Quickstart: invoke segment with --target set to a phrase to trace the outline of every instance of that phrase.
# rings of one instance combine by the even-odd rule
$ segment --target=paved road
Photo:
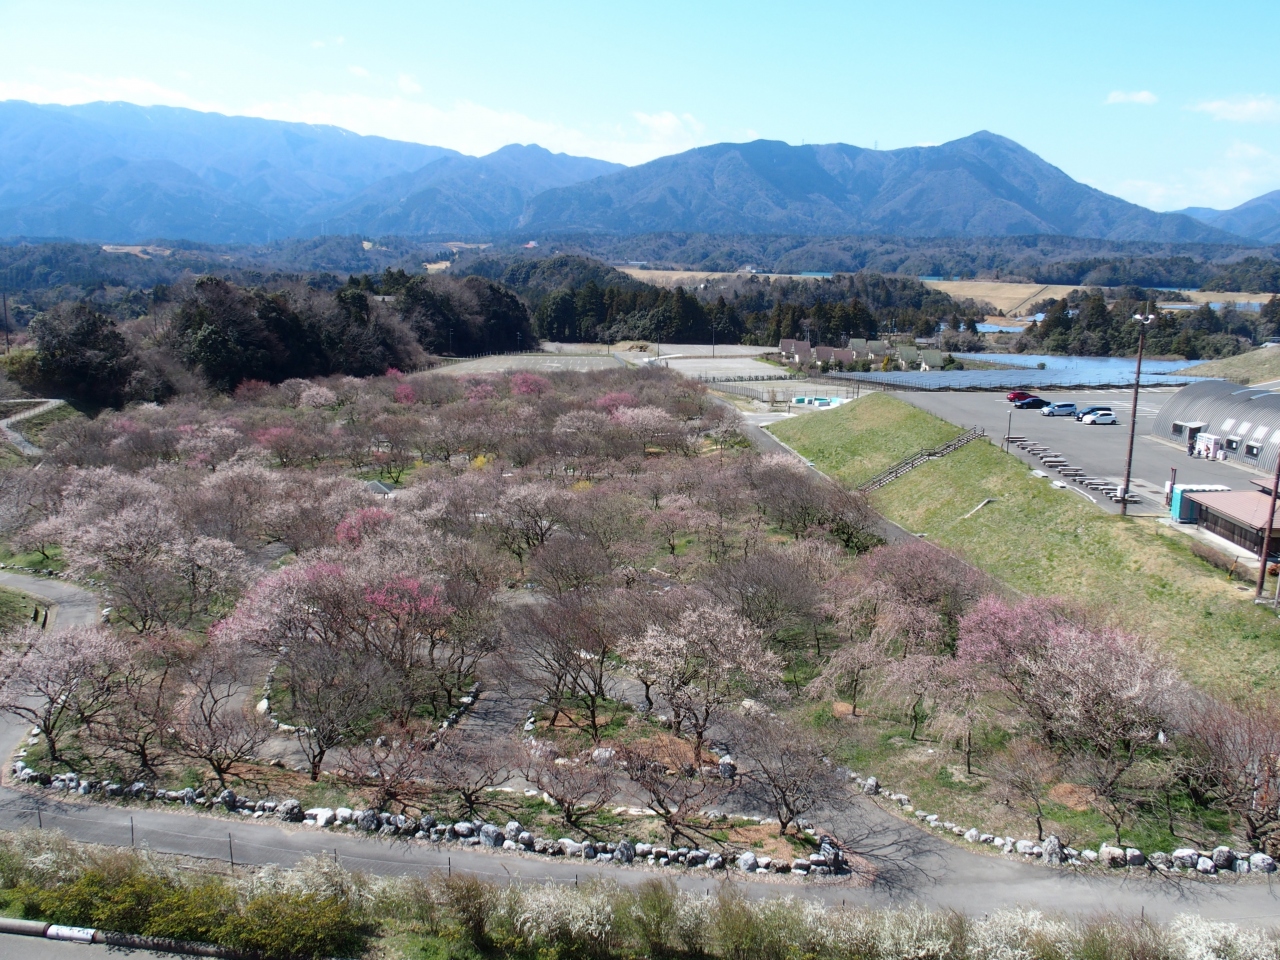
[[[1088,426],[1069,418],[1041,417],[1039,410],[1013,410],[1002,392],[901,392],[893,395],[961,427],[983,426],[996,444],[1004,437],[1012,419],[1012,434],[1039,440],[1090,475],[1119,481],[1123,476],[1132,398],[1131,390],[1047,393],[1039,394],[1052,402],[1074,401],[1079,405],[1109,404],[1121,423],[1111,426]],[[1157,413],[1176,391],[1168,388],[1161,390],[1144,390],[1140,396],[1132,475],[1134,492],[1143,497],[1144,503],[1130,506],[1131,515],[1168,515],[1163,505],[1163,487],[1175,467],[1179,483],[1223,484],[1237,490],[1251,489],[1250,478],[1263,476],[1237,462],[1218,462],[1186,457],[1185,450],[1149,436]],[[1034,468],[1043,469],[1043,464],[1032,455],[1014,448],[1012,452]],[[1099,508],[1118,513],[1119,505],[1094,493]]]

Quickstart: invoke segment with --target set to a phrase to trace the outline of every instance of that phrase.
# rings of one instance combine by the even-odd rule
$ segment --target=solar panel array
[[[1014,369],[1010,370],[979,370],[923,372],[836,372],[825,374],[825,378],[836,378],[874,384],[885,388],[912,391],[1021,390],[1077,389],[1133,386],[1133,372],[1087,373],[1069,370]],[[1141,386],[1184,386],[1207,378],[1170,374],[1142,374]]]

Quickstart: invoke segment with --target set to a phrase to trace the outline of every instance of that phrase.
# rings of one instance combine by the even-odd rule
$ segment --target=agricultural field
[[[1036,302],[1049,298],[1062,298],[1078,287],[1067,285],[1050,285],[993,281],[940,281],[926,280],[924,285],[945,293],[957,300],[970,299],[987,302],[1010,317],[1015,316]]]

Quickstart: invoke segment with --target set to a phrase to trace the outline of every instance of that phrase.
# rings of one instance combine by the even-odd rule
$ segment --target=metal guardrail
[[[975,440],[985,436],[985,430],[980,427],[975,427],[960,436],[937,448],[922,450],[899,461],[886,470],[860,485],[857,490],[864,493],[873,491],[899,477],[925,462],[939,458]]]
[[[712,376],[700,375],[695,378],[700,381],[707,383],[767,382],[780,381],[798,381],[808,379],[800,374],[779,373],[775,375]]]

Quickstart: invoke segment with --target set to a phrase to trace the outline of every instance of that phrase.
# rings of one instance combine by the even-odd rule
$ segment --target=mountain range
[[[1155,212],[1083,185],[1012,140],[984,131],[938,146],[879,151],[842,144],[793,146],[777,141],[714,144],[628,168],[606,161],[553,153],[535,145],[510,145],[481,158],[434,146],[357,135],[339,128],[118,103],[56,106],[0,101],[0,236],[59,237],[133,243],[158,239],[243,243],[326,233],[451,239],[581,232],[619,233],[682,232],[754,234],[990,237],[1041,234],[1120,240],[1215,243],[1280,241],[1280,191],[1230,211]]]
[[[1280,190],[1276,190],[1245,202],[1237,207],[1227,210],[1199,207],[1187,208],[1179,212],[1209,225],[1250,239],[1269,244],[1280,243]]]

